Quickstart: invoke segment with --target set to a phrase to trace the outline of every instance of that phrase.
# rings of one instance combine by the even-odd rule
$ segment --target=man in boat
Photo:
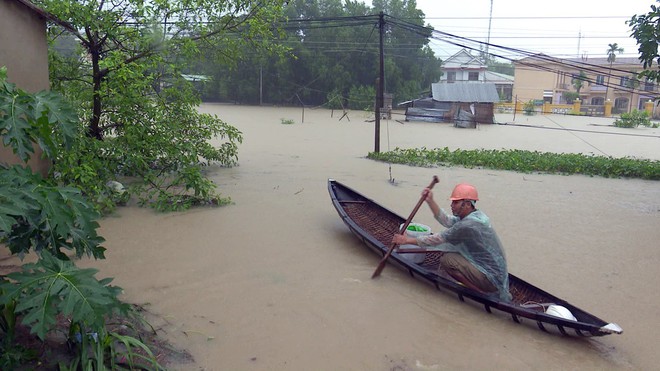
[[[498,237],[491,225],[488,216],[476,207],[476,203],[479,199],[476,188],[470,184],[463,183],[456,185],[450,197],[452,215],[450,215],[435,202],[430,188],[425,188],[422,193],[435,219],[447,229],[440,233],[415,237],[398,234],[394,236],[392,242],[399,245],[412,244],[429,249],[443,252],[440,261],[440,268],[448,273],[455,279],[467,287],[479,292],[496,296],[501,300],[510,301],[508,275],[505,254]]]

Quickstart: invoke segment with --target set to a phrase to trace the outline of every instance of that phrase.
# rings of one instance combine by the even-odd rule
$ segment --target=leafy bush
[[[216,163],[225,166],[236,165],[238,157],[238,145],[243,142],[242,132],[215,116],[198,112],[199,99],[190,83],[184,80],[175,66],[155,55],[142,63],[121,63],[121,57],[112,53],[113,58],[106,58],[102,61],[114,67],[106,66],[110,71],[103,79],[102,89],[95,92],[95,85],[88,78],[94,73],[86,63],[71,71],[64,63],[51,64],[53,87],[77,105],[80,118],[74,150],[63,154],[55,162],[55,169],[62,182],[77,187],[104,212],[111,210],[117,202],[112,191],[105,185],[110,181],[131,178],[126,194],[139,199],[140,205],[150,206],[160,210],[181,210],[195,205],[226,204],[231,200],[221,196],[213,182],[199,180],[203,175],[205,166]],[[98,94],[102,104],[97,103],[94,94]],[[97,114],[92,108],[101,110]]]
[[[381,161],[419,166],[458,165],[470,168],[477,167],[525,172],[538,172],[568,174],[580,174],[607,177],[622,177],[660,180],[660,162],[647,160],[626,158],[615,158],[599,156],[589,156],[578,154],[560,154],[545,152],[517,150],[463,150],[459,149],[452,151],[445,147],[441,149],[426,150],[426,148],[414,149],[402,149],[398,148],[392,151],[378,153],[372,152],[368,154],[368,158]]]
[[[160,367],[145,345],[138,339],[106,331],[106,319],[113,314],[128,315],[130,307],[118,300],[121,288],[109,286],[111,279],[96,280],[94,269],[78,269],[62,249],[74,250],[76,257],[88,256],[104,259],[104,248],[99,245],[105,240],[97,234],[99,213],[77,188],[56,185],[54,180],[46,179],[17,164],[9,168],[0,164],[0,242],[21,258],[32,250],[39,256],[38,262],[23,265],[22,270],[0,278],[0,369],[15,369],[34,356],[34,352],[14,342],[19,320],[43,341],[48,333],[56,330],[58,317],[69,319],[69,341],[80,335],[80,344],[91,344],[85,333],[96,334],[93,353],[78,347],[75,363],[86,369],[103,369],[107,365],[116,370],[114,354],[128,354],[130,367],[137,364],[156,369]],[[0,69],[0,133],[3,139],[22,160],[27,161],[33,152],[33,143],[37,143],[47,157],[53,159],[72,145],[77,137],[78,120],[72,108],[57,94],[49,92],[29,94],[6,82],[6,69]],[[139,349],[137,358],[133,349]]]
[[[578,97],[579,99],[579,93],[575,92],[570,92],[570,91],[564,93],[564,98],[567,104],[572,104]]]
[[[525,115],[530,115],[530,116],[535,114],[535,105],[534,101],[531,100],[523,104],[523,111]]]
[[[213,163],[232,166],[237,163],[238,144],[242,143],[242,133],[234,127],[211,115],[198,113],[192,105],[179,101],[175,92],[169,92],[174,96],[163,93],[161,99],[155,100],[145,98],[141,108],[131,112],[123,112],[124,116],[115,118],[124,124],[114,126],[106,132],[107,136],[101,141],[82,136],[74,145],[75,151],[66,152],[56,163],[55,168],[62,180],[78,187],[102,209],[111,209],[117,201],[106,184],[118,176],[131,177],[132,182],[127,191],[138,198],[140,205],[147,205],[163,211],[187,209],[192,206],[210,204],[219,205],[226,204],[231,201],[217,193],[215,184],[209,180],[203,180],[203,167]],[[212,146],[210,139],[225,141],[218,146]]]
[[[343,101],[344,99],[342,94],[340,90],[336,88],[329,92],[326,97],[327,101],[325,105],[327,108],[332,109],[340,109],[344,108]]]
[[[614,126],[618,127],[627,128],[633,128],[642,125],[648,127],[652,126],[648,113],[645,111],[634,110],[629,113],[622,113],[619,118],[614,122]]]
[[[61,259],[68,259],[61,249],[74,250],[77,257],[85,255],[99,259],[104,257],[104,248],[99,245],[105,240],[96,234],[96,230],[99,226],[96,220],[99,215],[95,208],[83,198],[79,190],[71,187],[58,187],[50,185],[37,174],[33,174],[29,169],[16,165],[0,172],[0,241],[6,244],[12,254],[25,255],[32,249],[39,254],[47,251]]]
[[[70,318],[72,322],[84,325],[84,328],[91,328],[97,330],[104,327],[105,317],[116,311],[127,312],[129,307],[118,300],[117,295],[121,292],[121,288],[109,286],[110,278],[99,281],[93,277],[98,272],[94,269],[78,269],[71,261],[59,259],[47,252],[43,251],[38,262],[23,265],[22,272],[10,273],[5,281],[0,284],[0,291],[4,292],[0,301],[0,305],[6,305],[14,300],[17,304],[15,310],[23,314],[23,324],[31,326],[31,332],[39,336],[44,341],[47,332],[53,329],[58,314],[62,314]]]
[[[374,86],[352,86],[349,92],[349,108],[356,110],[360,110],[373,111],[375,103],[376,94]]]
[[[47,91],[31,94],[19,89],[15,85],[6,81],[7,74],[6,67],[0,67],[0,134],[3,138],[4,144],[13,148],[15,154],[23,161],[27,161],[34,152],[32,144],[37,143],[48,158],[55,159],[63,151],[70,149],[73,142],[78,135],[77,129],[79,122],[75,112],[63,99],[59,94]]]

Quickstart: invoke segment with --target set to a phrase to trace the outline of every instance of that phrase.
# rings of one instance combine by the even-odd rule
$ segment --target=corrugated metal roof
[[[512,86],[514,82],[514,76],[504,74],[491,71],[485,71],[484,77],[484,81],[492,82],[493,83],[506,84],[510,83]]]
[[[446,102],[482,103],[492,103],[499,102],[499,96],[495,84],[491,83],[432,83],[432,90],[433,100],[437,101]]]

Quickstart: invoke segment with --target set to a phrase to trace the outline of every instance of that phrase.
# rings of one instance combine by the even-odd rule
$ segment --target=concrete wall
[[[48,53],[46,33],[46,20],[36,12],[17,0],[0,0],[0,66],[7,66],[8,81],[13,83],[23,90],[30,92],[37,92],[49,89],[48,63]],[[28,164],[34,172],[39,172],[43,175],[47,174],[50,162],[40,159],[41,153],[40,148],[35,148],[35,152]],[[9,164],[22,163],[13,153],[11,148],[6,148],[0,142],[0,163]]]
[[[515,81],[513,86],[512,99],[525,103],[531,100],[539,100],[543,99],[544,90],[549,90],[554,91],[557,84],[557,77],[556,73],[551,72],[532,67],[533,66],[516,65],[515,70]]]
[[[14,0],[0,0],[0,65],[6,66],[8,70],[8,80],[29,92],[34,92],[49,89],[47,42],[46,36],[45,19],[18,1]]]

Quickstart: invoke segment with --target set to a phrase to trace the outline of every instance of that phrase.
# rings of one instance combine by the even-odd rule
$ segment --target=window
[[[622,77],[624,76],[620,77],[620,86],[624,87],[628,87],[629,86],[630,78],[628,77]]]
[[[479,73],[477,72],[469,72],[468,75],[468,80],[471,81],[478,81],[479,79]]]
[[[616,98],[615,101],[615,108],[625,110],[628,108],[628,98]]]
[[[604,105],[604,98],[602,97],[593,97],[591,101],[591,105]]]
[[[447,82],[452,83],[456,81],[456,72],[452,71],[451,72],[447,72]]]
[[[647,91],[654,91],[654,84],[651,82],[646,82],[644,86],[644,90]]]
[[[596,78],[596,84],[599,85],[604,85],[605,83],[605,76],[603,75],[597,75]]]

